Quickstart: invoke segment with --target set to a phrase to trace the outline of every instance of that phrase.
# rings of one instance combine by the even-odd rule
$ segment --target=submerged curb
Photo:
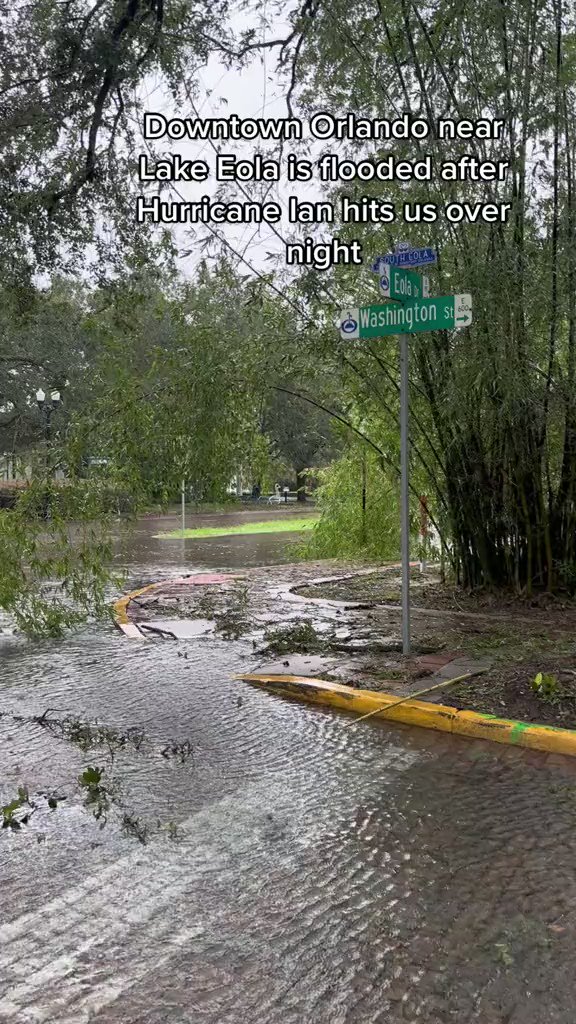
[[[226,579],[241,578],[241,573],[219,573],[211,574],[199,573],[170,580],[159,581],[125,594],[113,603],[113,618],[116,626],[127,636],[132,639],[148,640],[148,638],[128,616],[128,606],[132,600],[151,590],[162,588],[167,582],[171,584],[180,583],[199,583],[216,582],[215,577],[219,577],[218,583]],[[344,601],[328,601],[296,595],[290,595],[300,601],[313,603],[332,604],[340,607],[348,603]],[[369,574],[378,570],[370,569],[361,570],[334,578],[338,580],[350,578],[359,575]],[[379,568],[399,568],[401,563],[391,563]],[[323,582],[325,578],[309,581],[313,583]],[[326,581],[335,579],[332,577],[325,577]],[[292,587],[288,587],[286,592],[290,593]],[[410,563],[411,567],[419,563]],[[214,576],[214,580],[209,579]]]
[[[478,739],[482,739],[547,752],[576,756],[576,731],[512,720],[418,700],[408,700],[387,712],[388,705],[397,703],[398,695],[363,690],[322,680],[299,676],[247,674],[236,677],[252,684],[261,686],[280,696],[334,707],[362,714],[382,710],[372,715],[375,719],[384,716],[389,720]]]
[[[137,639],[146,640],[147,638],[137,625],[129,620],[127,612],[128,606],[133,599],[159,586],[159,583],[154,583],[124,595],[113,604],[113,613],[114,621],[118,628],[127,636],[132,639]]]
[[[147,640],[148,638],[128,616],[128,606],[133,599],[156,589],[161,589],[167,585],[181,584],[196,585],[202,585],[217,584],[229,579],[238,579],[240,574],[202,573],[194,573],[187,576],[169,580],[161,580],[128,593],[124,595],[113,603],[113,618],[116,626],[129,638]]]

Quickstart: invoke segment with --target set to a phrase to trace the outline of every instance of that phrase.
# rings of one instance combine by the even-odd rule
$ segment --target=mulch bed
[[[520,597],[511,592],[493,592],[487,589],[480,589],[470,592],[449,583],[445,584],[439,583],[437,572],[431,571],[422,574],[414,567],[411,571],[411,602],[414,608],[427,608],[452,612],[476,612],[497,613],[502,610],[512,611],[521,615],[545,612],[555,615],[563,611],[574,614],[576,610],[576,601],[566,593],[552,595],[545,592],[535,592],[530,598]],[[364,601],[388,604],[400,604],[401,575],[396,566],[346,579],[323,582],[318,584],[308,583],[293,588],[300,596],[346,601]]]
[[[576,728],[576,657],[515,663],[509,667],[500,665],[460,686],[446,688],[442,697],[438,699],[443,703],[460,709],[492,714],[505,718],[571,729]],[[557,691],[551,696],[545,697],[538,694],[532,687],[533,681],[539,672],[551,674],[557,679]]]

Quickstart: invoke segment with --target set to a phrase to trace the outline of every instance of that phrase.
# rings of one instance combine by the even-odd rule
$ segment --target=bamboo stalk
[[[465,680],[488,671],[486,667],[451,679],[442,681],[429,687],[408,695],[402,698],[385,708],[378,708],[348,723],[346,727],[351,727],[366,719],[379,714],[385,714],[394,708],[405,702],[419,697],[436,690]]]

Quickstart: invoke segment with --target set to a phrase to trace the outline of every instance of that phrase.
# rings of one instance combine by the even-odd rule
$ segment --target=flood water
[[[180,529],[181,520],[179,515],[167,516],[149,516],[139,521],[134,530],[120,539],[116,547],[115,560],[119,566],[128,566],[132,574],[152,571],[154,579],[172,574],[179,569],[189,572],[204,568],[224,567],[230,569],[245,568],[262,565],[281,564],[292,559],[292,553],[301,541],[302,534],[296,533],[237,535],[192,539],[159,539],[156,534]],[[302,511],[294,505],[287,510],[266,507],[241,513],[217,513],[187,518],[187,526],[220,527],[254,521],[284,518],[303,518],[314,515],[313,507]]]
[[[53,812],[42,802],[21,832],[0,832],[0,1021],[87,1024],[428,1024],[573,1024],[576,960],[576,781],[571,761],[371,721],[350,729],[347,715],[280,700],[232,679],[256,664],[248,644],[214,639],[129,641],[110,625],[100,623],[59,642],[6,638],[0,660],[0,795],[9,801],[18,785],[66,797]],[[228,568],[283,561],[287,535],[167,542],[152,539],[160,523],[147,520],[132,539],[118,544],[117,563],[130,563],[130,585],[205,568]],[[34,722],[13,721],[40,715],[49,707],[122,730],[144,730],[144,743],[114,751],[83,749]],[[104,765],[125,814],[149,833],[145,845],[124,830],[114,808],[103,826],[83,804],[75,779],[86,767]]]

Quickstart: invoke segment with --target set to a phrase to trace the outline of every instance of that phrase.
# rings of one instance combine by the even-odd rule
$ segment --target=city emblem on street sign
[[[349,311],[345,318],[340,321],[340,331],[343,336],[357,338],[358,336],[358,323],[357,310],[353,310],[356,316],[353,316],[351,311]]]

